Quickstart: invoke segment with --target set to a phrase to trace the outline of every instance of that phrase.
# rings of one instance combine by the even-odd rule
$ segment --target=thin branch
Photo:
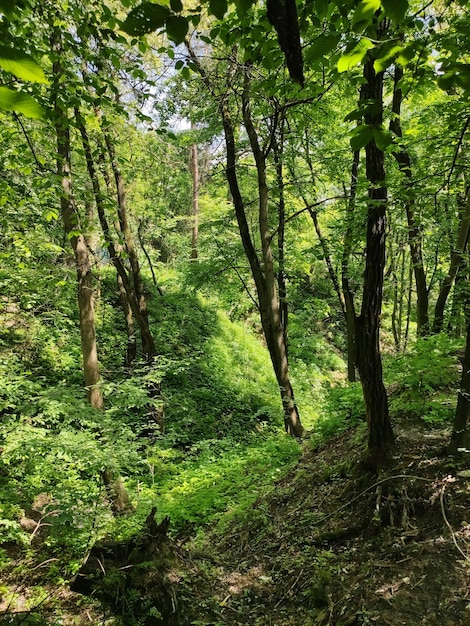
[[[53,169],[47,168],[40,162],[38,158],[33,144],[31,139],[28,134],[19,116],[13,111],[13,116],[19,125],[28,144],[30,150],[35,162],[38,169],[43,172],[46,171],[56,175],[56,173]]]
[[[325,203],[334,200],[339,200],[339,199],[343,200],[348,198],[342,195],[338,196],[329,197],[315,203],[309,204],[303,208],[297,211],[285,219],[286,224],[294,219],[306,211],[310,211],[315,208]],[[270,243],[276,234],[279,228],[278,226],[269,237]]]
[[[458,156],[463,143],[464,137],[467,130],[470,124],[470,117],[468,117],[460,134],[458,142],[455,149],[454,156],[450,170],[448,176],[446,183],[446,186],[449,186],[451,177],[455,168]]]

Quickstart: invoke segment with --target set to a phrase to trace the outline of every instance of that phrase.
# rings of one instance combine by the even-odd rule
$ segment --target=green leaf
[[[364,27],[371,22],[375,13],[381,6],[380,0],[361,0],[353,14],[352,21],[352,25],[360,25],[364,24]]]
[[[408,0],[381,0],[382,6],[387,17],[397,24],[403,21],[408,10],[409,5]]]
[[[148,2],[144,2],[131,10],[127,17],[121,26],[122,30],[132,36],[142,36],[163,27],[167,19],[171,14],[168,7]]]
[[[368,144],[374,137],[374,126],[367,124],[363,124],[354,128],[351,132],[350,144],[353,150],[357,151]]]
[[[373,130],[373,137],[378,148],[383,151],[391,144],[393,140],[390,132],[382,128],[375,127]]]
[[[174,11],[176,13],[180,13],[183,9],[183,5],[181,0],[170,0],[170,6],[173,12]]]
[[[326,17],[328,11],[329,5],[329,0],[315,0],[315,13],[318,17],[322,18]]]
[[[46,116],[44,110],[39,103],[27,94],[4,87],[0,87],[0,109],[8,111],[14,111],[18,113],[22,113],[29,118],[38,119],[42,119]]]
[[[340,73],[351,69],[361,62],[364,58],[369,50],[376,46],[368,39],[361,39],[352,49],[340,57],[337,64],[337,68]]]
[[[223,19],[228,7],[227,0],[209,0],[209,5],[210,11],[213,15],[219,19]]]
[[[0,13],[4,14],[6,17],[10,19],[13,15],[16,3],[16,0],[0,0]]]
[[[181,16],[170,15],[166,21],[166,30],[168,37],[178,44],[183,42],[188,31],[188,23],[187,19]]]
[[[22,80],[41,83],[47,83],[48,81],[41,67],[36,63],[32,57],[22,51],[4,46],[0,46],[0,67],[6,71],[11,73]]]
[[[395,45],[374,61],[374,70],[377,74],[384,71],[388,67],[392,64],[397,56],[402,52],[403,48],[401,45]]]
[[[340,40],[341,36],[340,34],[321,34],[308,48],[305,57],[307,62],[316,60],[321,58],[329,53],[336,47]]]
[[[403,48],[403,49],[398,56],[396,60],[397,63],[404,67],[409,64],[414,57],[418,48],[422,47],[420,43],[414,42],[410,44]]]
[[[251,7],[254,4],[255,0],[234,0],[238,16],[241,18],[243,18]]]

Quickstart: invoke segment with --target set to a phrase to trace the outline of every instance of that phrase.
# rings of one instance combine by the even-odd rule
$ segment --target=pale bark
[[[60,200],[61,214],[65,232],[71,244],[74,253],[77,276],[79,316],[79,320],[85,384],[91,406],[100,410],[104,409],[103,397],[99,386],[100,376],[96,337],[94,307],[94,299],[92,269],[90,254],[84,234],[80,230],[79,217],[73,193],[71,165],[70,123],[66,107],[60,102],[59,88],[62,71],[60,61],[56,60],[53,64],[53,97],[54,115],[53,120],[56,134],[57,148],[57,171],[61,179],[62,191]],[[52,47],[58,58],[62,52],[60,33],[55,29],[52,39]]]
[[[195,261],[198,257],[199,218],[199,189],[200,183],[198,157],[198,148],[196,143],[193,143],[190,148],[190,167],[192,178],[192,216],[191,239],[191,258]]]

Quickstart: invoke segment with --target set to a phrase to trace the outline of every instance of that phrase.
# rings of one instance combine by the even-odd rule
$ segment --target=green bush
[[[390,390],[390,409],[392,414],[401,415],[419,419],[431,424],[445,423],[452,419],[454,410],[453,403],[449,401],[449,389],[453,393],[459,382],[460,376],[458,361],[459,350],[463,349],[460,341],[442,334],[418,339],[406,354],[384,358],[384,375]]]

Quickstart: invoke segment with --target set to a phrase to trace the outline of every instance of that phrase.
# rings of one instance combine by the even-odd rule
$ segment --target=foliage
[[[299,445],[284,435],[278,389],[261,330],[259,304],[227,188],[219,104],[226,95],[237,138],[236,164],[250,231],[257,232],[259,189],[241,113],[242,74],[250,68],[252,84],[251,113],[263,147],[269,196],[268,228],[276,279],[285,278],[290,376],[301,416],[315,443],[365,421],[360,383],[345,384],[346,322],[331,276],[340,285],[348,254],[347,277],[353,294],[360,299],[366,243],[364,235],[369,190],[364,166],[352,176],[352,154],[372,142],[385,153],[388,199],[388,256],[381,323],[385,375],[393,415],[438,424],[450,422],[458,383],[462,338],[445,333],[415,339],[415,300],[410,240],[420,238],[431,305],[446,278],[468,196],[468,59],[469,21],[466,3],[429,3],[416,14],[413,3],[372,0],[298,3],[307,83],[302,90],[287,79],[284,57],[261,3],[216,0],[196,5],[124,1],[119,9],[96,0],[72,3],[0,3],[0,110],[0,291],[0,535],[2,568],[9,569],[9,548],[14,543],[25,557],[52,563],[43,574],[57,584],[75,574],[94,539],[108,535],[124,539],[139,530],[151,506],[170,518],[173,535],[202,534],[214,521],[222,534],[233,521],[243,525],[255,518],[269,528],[269,511],[253,502],[278,488],[276,481],[300,457]],[[126,330],[108,244],[99,232],[92,182],[100,182],[104,209],[117,247],[123,245],[115,194],[101,146],[103,116],[112,130],[123,175],[131,228],[141,247],[144,289],[158,352],[153,362],[125,364]],[[94,411],[87,404],[83,387],[75,267],[59,219],[62,190],[57,175],[57,146],[52,123],[54,95],[50,80],[56,63],[62,63],[63,81],[58,95],[71,136],[73,194],[78,210],[71,237],[84,233],[93,259],[96,324],[105,411]],[[391,104],[398,88],[404,91],[400,133],[362,122],[377,103],[357,103],[365,62],[370,59],[384,78],[385,120],[397,120]],[[336,573],[327,553],[311,549],[304,554],[317,579],[301,588],[305,603],[314,608],[325,602],[324,590]],[[192,182],[187,153],[197,142],[200,158],[198,258],[190,260]],[[467,257],[462,255],[460,282],[445,313],[449,331],[458,336],[465,316]],[[123,480],[134,510],[126,516],[113,516],[102,476],[105,469]],[[80,107],[89,131],[97,181],[90,181],[73,111]],[[389,22],[390,34],[383,42],[370,34],[376,19]],[[188,36],[201,60],[203,73],[181,44]],[[340,458],[328,475],[344,477],[350,466]],[[38,531],[26,532],[19,520],[39,518]],[[63,50],[51,50],[51,34],[61,30]],[[314,210],[324,235],[318,238],[309,211]],[[410,171],[397,164],[397,154],[409,155]],[[204,71],[211,74],[213,94],[203,88]],[[391,77],[398,67],[404,74],[397,86]],[[258,233],[252,237],[257,252],[263,244]],[[280,237],[282,201],[286,232]]]
[[[405,353],[386,360],[385,369],[386,378],[390,381],[392,390],[391,403],[391,410],[399,414],[421,419],[430,424],[448,422],[452,419],[453,411],[452,404],[449,400],[449,390],[454,390],[458,381],[458,355],[461,348],[461,341],[442,333],[435,336],[418,338],[414,345]]]

